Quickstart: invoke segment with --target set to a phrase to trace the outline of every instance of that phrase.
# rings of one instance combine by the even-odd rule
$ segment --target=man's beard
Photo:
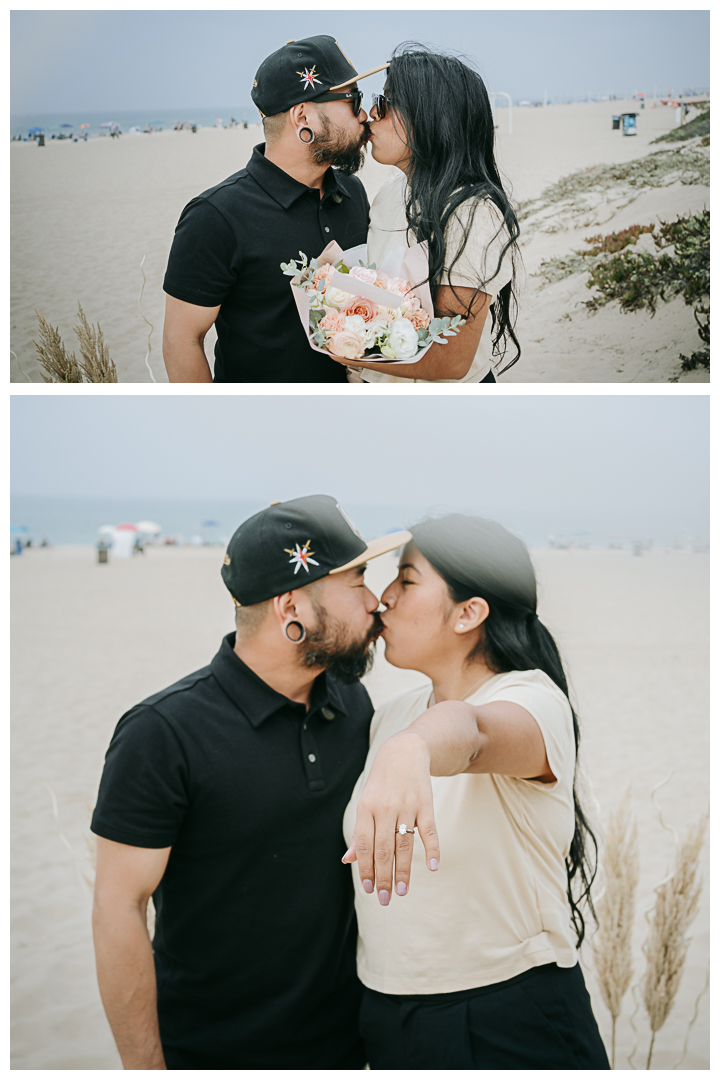
[[[322,130],[316,134],[311,149],[315,162],[320,165],[331,165],[344,175],[355,175],[364,163],[369,129],[365,128],[363,134],[356,140],[333,125],[325,118]]]
[[[300,646],[301,663],[310,668],[322,668],[341,682],[350,683],[357,681],[371,669],[374,658],[374,644],[383,627],[378,613],[373,613],[373,627],[359,638],[353,638],[347,628],[330,617],[324,607],[318,601],[313,601],[313,606],[318,622],[316,629],[307,631],[305,639]]]

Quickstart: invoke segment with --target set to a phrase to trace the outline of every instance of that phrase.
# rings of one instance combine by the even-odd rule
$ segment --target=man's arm
[[[203,346],[206,334],[217,318],[221,306],[203,307],[185,302],[166,294],[166,310],[163,334],[163,355],[170,382],[186,382],[205,383],[212,382],[212,377]]]
[[[160,1040],[156,1001],[156,980],[152,948],[147,929],[146,917],[148,901],[163,876],[171,848],[151,849],[134,847],[97,837],[97,866],[93,913],[93,930],[98,980],[102,1001],[125,1069],[166,1069]]]

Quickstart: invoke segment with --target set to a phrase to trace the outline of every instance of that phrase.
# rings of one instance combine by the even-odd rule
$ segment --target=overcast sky
[[[538,530],[612,532],[670,537],[679,532],[708,538],[708,402],[705,396],[564,396],[442,397],[378,396],[366,401],[344,396],[77,396],[17,396],[11,399],[12,491],[20,495],[260,500],[260,504],[316,492],[332,494],[351,512],[354,503],[479,511],[533,536]]]
[[[153,109],[247,105],[253,76],[261,60],[288,40],[325,32],[335,35],[360,72],[387,60],[395,45],[410,39],[462,51],[475,61],[491,90],[502,90],[517,98],[541,98],[546,89],[550,96],[617,93],[703,87],[709,84],[709,11],[372,11],[309,11],[302,9],[285,11],[11,11],[11,105],[13,113]],[[382,73],[367,82],[368,90],[382,88]]]

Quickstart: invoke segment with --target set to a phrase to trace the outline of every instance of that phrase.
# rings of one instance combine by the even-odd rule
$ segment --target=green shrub
[[[702,136],[709,136],[710,132],[710,110],[708,106],[708,109],[688,122],[660,136],[652,141],[655,144],[661,142],[677,142],[686,141],[695,137]],[[702,145],[709,145],[709,137],[707,142]]]

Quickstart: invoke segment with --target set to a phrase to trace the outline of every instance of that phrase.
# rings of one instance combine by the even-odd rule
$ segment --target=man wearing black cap
[[[183,211],[177,226],[164,283],[167,298],[162,351],[170,382],[213,382],[203,345],[206,333],[215,322],[218,338],[215,349],[214,382],[346,382],[344,367],[310,348],[280,264],[298,256],[300,250],[313,259],[334,239],[344,249],[366,242],[370,207],[361,181],[353,175],[361,166],[369,129],[357,82],[388,64],[359,75],[333,37],[322,35],[288,43],[266,59],[258,69],[251,93],[262,119],[267,143],[256,146],[248,166],[191,201]]]
[[[212,663],[130,710],[119,721],[107,754],[91,828],[99,837],[93,922],[99,983],[104,1005],[125,1069],[304,1069],[363,1068],[366,1059],[356,1026],[361,990],[355,971],[356,929],[350,871],[340,861],[343,854],[342,816],[366,757],[372,705],[358,678],[366,669],[378,629],[377,600],[362,580],[366,561],[409,541],[410,533],[395,533],[366,544],[333,498],[312,496],[272,505],[240,526],[228,546],[221,574],[236,604],[237,632],[226,637]],[[146,929],[146,908],[152,894],[157,915],[152,946]]]

